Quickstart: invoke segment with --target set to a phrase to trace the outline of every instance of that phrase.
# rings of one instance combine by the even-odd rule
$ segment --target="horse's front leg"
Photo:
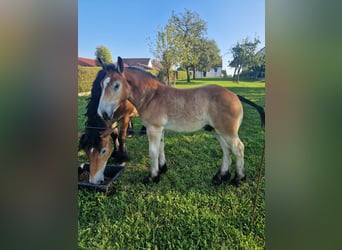
[[[113,142],[113,150],[111,155],[111,159],[112,158],[115,160],[117,154],[118,148],[118,143],[119,145],[118,138],[119,133],[117,128],[115,128],[115,131],[114,129],[111,135]]]
[[[159,163],[159,174],[163,174],[163,173],[167,172],[168,168],[166,162],[164,151],[164,132],[163,130],[162,135],[160,140],[159,155],[159,159],[158,157]]]
[[[119,142],[119,150],[117,160],[118,164],[119,163],[127,162],[129,159],[127,150],[125,142],[126,141],[127,131],[129,124],[130,117],[127,114],[120,122],[120,128],[118,140]]]
[[[149,144],[149,154],[151,162],[150,169],[150,175],[145,178],[143,182],[145,183],[143,184],[148,184],[154,182],[160,182],[159,161],[160,147],[161,143],[161,139],[163,136],[163,128],[149,127],[147,127],[147,133]],[[165,162],[165,156],[161,156],[164,157],[164,164]]]

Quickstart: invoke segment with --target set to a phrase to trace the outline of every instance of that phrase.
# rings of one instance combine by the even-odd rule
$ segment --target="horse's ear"
[[[124,65],[123,61],[121,57],[118,57],[117,62],[117,70],[120,74],[121,73],[124,71]]]
[[[100,57],[97,57],[97,60],[102,67],[103,69],[104,67],[104,63]]]

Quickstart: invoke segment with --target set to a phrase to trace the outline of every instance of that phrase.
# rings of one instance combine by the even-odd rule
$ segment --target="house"
[[[206,72],[205,77],[220,77],[222,74],[222,67],[218,67],[216,68],[212,68],[208,71]],[[204,75],[202,71],[196,71],[195,75],[196,79],[198,77],[204,77]]]
[[[156,60],[149,58],[123,58],[124,66],[127,67],[135,67],[140,68],[144,70],[156,70],[158,71],[162,69],[162,66],[160,62]],[[78,57],[78,66],[87,66],[91,67],[93,66],[97,66],[97,61],[94,59],[85,58],[81,57]]]
[[[96,64],[96,60],[94,59],[85,58],[81,57],[78,57],[78,66],[88,66],[90,67],[97,66]]]
[[[158,70],[158,71],[162,69],[162,67],[161,63],[155,60],[153,60],[150,58],[122,58],[124,63],[130,67],[135,67],[140,68],[144,70]]]

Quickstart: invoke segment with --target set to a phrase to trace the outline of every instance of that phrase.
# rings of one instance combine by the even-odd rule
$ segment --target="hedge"
[[[78,66],[78,92],[86,92],[91,91],[92,84],[95,79],[98,72],[99,71],[103,68],[101,67],[92,67]]]
[[[94,67],[78,66],[78,92],[86,92],[91,91],[92,84],[96,76],[97,72],[101,70],[103,68],[101,67]],[[177,80],[185,80],[186,78],[186,71],[181,71],[181,70],[177,72],[177,76],[178,76]],[[156,70],[149,70],[147,71],[153,74],[153,75],[158,76],[158,71]]]

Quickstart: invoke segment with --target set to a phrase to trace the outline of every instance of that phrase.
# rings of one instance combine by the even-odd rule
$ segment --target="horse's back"
[[[164,125],[169,129],[177,131],[194,131],[208,125],[212,126],[220,133],[230,135],[236,135],[242,116],[242,106],[236,94],[218,85],[206,85],[197,88],[181,89],[166,87],[161,89],[155,97],[154,101],[150,102],[149,111],[153,110],[147,118],[148,121],[159,121],[163,118],[167,121]]]

